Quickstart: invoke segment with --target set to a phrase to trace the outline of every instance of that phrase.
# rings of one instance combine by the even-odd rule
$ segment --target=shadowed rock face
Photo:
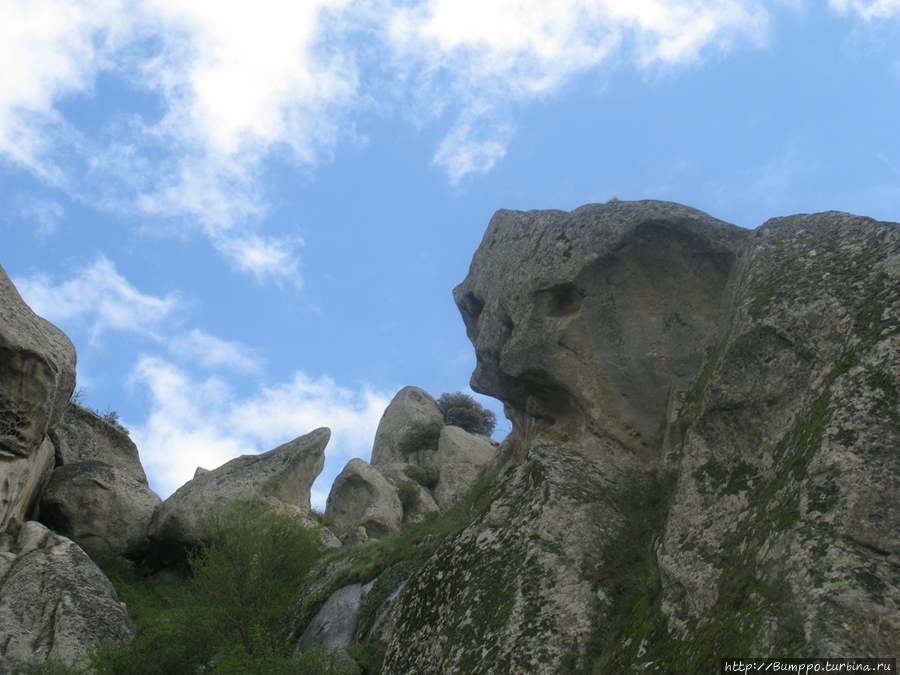
[[[562,440],[579,437],[586,430],[611,437],[643,457],[659,456],[669,399],[688,388],[714,343],[729,275],[746,231],[683,206],[661,202],[615,203],[582,207],[570,213],[555,211],[524,212],[500,211],[493,217],[466,279],[453,293],[476,351],[477,365],[470,384],[475,390],[501,399],[511,407],[515,424],[530,423]]]
[[[66,408],[75,385],[76,356],[74,346],[60,330],[34,313],[22,299],[4,270],[0,266],[0,533],[12,525],[24,523],[33,508],[41,486],[53,468],[56,443],[50,437]]]

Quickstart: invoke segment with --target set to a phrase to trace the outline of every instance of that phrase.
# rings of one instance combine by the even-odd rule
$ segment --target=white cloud
[[[363,386],[356,390],[343,387],[326,377],[315,379],[298,372],[291,381],[263,389],[249,398],[238,399],[224,381],[217,378],[197,379],[168,361],[158,358],[144,357],[135,369],[133,380],[149,388],[152,399],[152,411],[143,425],[129,424],[153,488],[164,498],[192,477],[197,466],[212,469],[241,454],[263,452],[324,425],[332,429],[332,437],[326,452],[326,465],[314,491],[313,505],[322,507],[335,476],[352,456],[369,458],[376,427],[392,396]]]
[[[248,273],[260,284],[271,278],[277,283],[288,282],[299,288],[302,287],[299,258],[296,254],[296,248],[304,243],[300,238],[284,238],[262,237],[252,234],[246,235],[231,235],[216,237],[216,247],[227,256],[240,271]]]
[[[311,0],[303,3],[269,0],[246,3],[194,0],[10,0],[0,11],[0,57],[18,66],[0,85],[0,152],[47,179],[64,185],[76,180],[62,163],[65,152],[82,156],[94,180],[115,184],[121,193],[107,202],[133,205],[150,215],[191,216],[215,239],[233,226],[264,215],[264,198],[258,190],[257,167],[272,153],[286,147],[297,162],[311,165],[328,158],[343,132],[350,130],[354,110],[374,100],[413,100],[430,115],[447,109],[456,118],[433,159],[454,179],[490,169],[503,155],[510,136],[510,107],[552,93],[568,80],[624,52],[644,66],[695,62],[706,48],[726,49],[737,39],[760,40],[767,16],[757,0],[424,0],[410,3],[399,0]],[[111,72],[160,97],[162,119],[132,119],[112,141],[86,137],[59,113],[58,101],[67,94],[89,95],[99,72]]]
[[[829,0],[829,4],[832,9],[842,14],[846,14],[852,11],[867,20],[900,17],[900,0]]]
[[[70,180],[63,167],[57,166],[53,158],[57,143],[75,133],[55,107],[60,97],[73,92],[90,90],[98,71],[109,66],[108,57],[128,39],[130,19],[127,3],[117,0],[94,0],[82,2],[67,0],[6,0],[0,8],[0,62],[7,64],[0,79],[0,153],[54,185],[67,185]]]
[[[115,265],[101,254],[94,263],[81,270],[71,279],[55,285],[47,276],[41,274],[13,279],[14,283],[25,301],[37,314],[53,322],[84,322],[92,338],[108,330],[134,332],[153,336],[163,320],[171,316],[182,304],[178,294],[170,293],[163,297],[142,293],[129,283],[116,269]]]
[[[251,350],[239,342],[227,341],[194,328],[187,334],[170,341],[168,345],[169,352],[174,356],[187,361],[198,363],[207,368],[217,368],[222,367],[237,371],[250,372],[257,372],[260,368],[260,360]]]
[[[37,224],[36,234],[40,237],[46,237],[54,233],[58,228],[59,222],[65,214],[64,208],[58,203],[51,200],[33,199],[35,200],[27,200],[20,206],[19,211],[24,218],[33,219]]]

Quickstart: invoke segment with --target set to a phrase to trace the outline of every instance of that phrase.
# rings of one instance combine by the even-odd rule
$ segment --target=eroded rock
[[[155,509],[161,504],[161,500],[146,484],[117,468],[96,460],[88,460],[56,468],[42,494],[40,504],[41,521],[58,533],[72,539],[91,554],[110,554],[136,559],[145,554],[148,546],[148,527]]]
[[[4,270],[0,266],[0,533],[14,524],[21,524],[34,506],[41,484],[52,464],[54,452],[52,441],[48,436],[62,417],[75,386],[76,353],[71,341],[57,328],[34,313],[22,299]]]
[[[60,442],[59,463],[65,465],[88,461],[98,461],[113,467],[122,472],[143,485],[147,485],[147,478],[141,462],[137,447],[128,434],[108,422],[91,410],[70,402],[58,427],[58,434]]]
[[[398,392],[387,407],[377,428],[371,459],[372,466],[378,467],[390,464],[411,462],[410,453],[403,450],[403,439],[416,424],[432,424],[443,426],[443,417],[433,397],[419,387],[407,386]]]
[[[87,649],[109,640],[131,640],[134,635],[134,627],[110,582],[83,551],[72,541],[54,534],[38,523],[31,521],[23,526],[18,539],[19,551],[9,566],[0,586],[0,673],[18,673],[27,668],[38,668],[50,660],[73,666],[84,666]]]
[[[439,471],[439,479],[433,491],[436,504],[442,510],[446,510],[462,495],[472,488],[484,468],[493,457],[496,451],[495,445],[486,437],[473,434],[454,426],[445,426],[441,432],[435,464]]]
[[[396,490],[378,470],[363,460],[356,458],[349,462],[335,480],[326,503],[325,518],[339,531],[355,531],[357,527],[363,527],[369,537],[379,537],[399,530],[403,517],[403,509]]]
[[[216,469],[200,474],[180,488],[157,508],[153,515],[149,528],[149,536],[158,552],[177,557],[183,556],[185,548],[190,548],[200,542],[203,532],[203,519],[210,509],[223,507],[238,501],[267,505],[276,508],[291,507],[304,515],[310,511],[310,488],[324,466],[324,450],[330,438],[330,430],[323,427],[263,454],[241,456]]]

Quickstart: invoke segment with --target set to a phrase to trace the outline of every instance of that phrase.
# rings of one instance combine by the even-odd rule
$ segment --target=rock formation
[[[111,584],[93,562],[74,542],[54,534],[38,523],[31,521],[22,526],[17,543],[18,553],[9,552],[7,544],[0,549],[0,674],[22,673],[24,668],[38,668],[49,660],[72,666],[85,664],[86,649],[109,640],[128,640],[134,636],[134,627]]]
[[[900,524],[898,520],[900,341],[900,226],[837,213],[776,219],[750,233],[683,206],[659,202],[615,203],[562,212],[497,212],[475,256],[467,278],[454,292],[478,359],[471,387],[502,399],[515,428],[502,447],[496,475],[470,525],[448,540],[413,574],[397,602],[394,629],[387,641],[384,673],[511,673],[608,672],[697,672],[713,668],[725,655],[782,656],[885,655],[900,642]]]
[[[92,411],[71,402],[57,429],[58,444],[57,465],[42,492],[39,505],[40,521],[58,533],[72,539],[93,555],[112,555],[138,559],[146,555],[149,542],[147,534],[151,516],[161,500],[149,487],[140,459],[138,449],[128,435]]]
[[[337,531],[354,531],[359,527],[365,528],[367,537],[378,537],[398,531],[403,518],[403,508],[396,489],[389,483],[380,472],[363,459],[351,459],[335,480],[328,498],[325,513],[326,520],[334,526]]]
[[[95,459],[67,465],[55,469],[41,495],[40,506],[41,521],[56,532],[72,539],[92,555],[112,555],[138,559],[145,555],[149,544],[148,530],[152,515],[161,502],[160,498],[145,485],[120,469]]]
[[[406,386],[396,394],[382,416],[374,440],[371,465],[360,458],[351,460],[336,480],[329,495],[325,514],[327,519],[350,540],[357,542],[395,532],[403,525],[421,521],[428,514],[447,510],[459,496],[472,487],[486,464],[495,456],[496,444],[489,439],[446,424],[438,404],[432,396],[418,387]],[[364,527],[364,534],[357,531]]]
[[[419,387],[407,386],[400,390],[394,397],[382,416],[377,429],[372,451],[371,464],[376,467],[397,464],[418,463],[416,459],[411,459],[409,450],[404,449],[402,442],[405,436],[415,425],[432,423],[440,426],[444,424],[443,417],[433,397]]]
[[[681,205],[653,201],[586,206],[574,211],[497,212],[454,295],[477,356],[472,388],[502,400],[514,430],[501,445],[446,424],[433,397],[411,386],[396,394],[379,425],[370,462],[352,459],[333,485],[325,513],[345,541],[297,609],[308,621],[302,645],[366,642],[384,652],[383,675],[525,673],[708,672],[725,656],[894,656],[900,645],[900,225],[836,212],[778,218],[748,232]],[[76,545],[26,520],[40,495],[42,519],[97,550],[132,556],[149,539],[157,557],[177,557],[201,539],[203,514],[215,506],[241,499],[306,513],[312,483],[322,467],[329,431],[322,428],[261,456],[245,456],[197,476],[156,508],[148,526],[147,482],[132,443],[84,410],[66,403],[74,381],[74,351],[61,333],[33,315],[0,273],[0,659],[0,673],[56,658],[73,663],[86,646],[131,635],[131,627],[107,582]],[[365,540],[386,537],[410,527],[387,545]],[[97,602],[110,621],[92,615]],[[24,521],[16,550],[12,536]]]
[[[149,534],[157,555],[162,558],[183,559],[185,551],[199,543],[203,535],[203,521],[210,509],[240,501],[271,506],[275,508],[292,508],[300,515],[307,515],[310,509],[310,492],[312,484],[324,466],[324,450],[330,438],[330,430],[323,427],[260,455],[244,455],[228,462],[219,468],[195,476],[161,504],[154,513],[149,528]]]
[[[21,524],[28,518],[38,498],[40,489],[53,468],[56,445],[52,437],[56,425],[64,414],[75,385],[75,350],[68,338],[57,328],[35,314],[24,302],[4,270],[0,266],[0,532]]]

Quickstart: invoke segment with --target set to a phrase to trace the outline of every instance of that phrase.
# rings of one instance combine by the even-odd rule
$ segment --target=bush
[[[454,393],[443,393],[436,402],[444,418],[445,424],[459,427],[471,433],[487,436],[492,434],[496,426],[496,415],[491,411],[485,408],[470,396],[459,392]]]
[[[194,575],[194,586],[201,603],[207,610],[222,641],[228,643],[237,638],[249,656],[279,652],[291,638],[290,612],[298,597],[302,581],[315,565],[321,554],[321,542],[315,530],[303,527],[290,515],[239,503],[223,512],[212,512],[207,519],[207,541],[188,558]]]
[[[417,419],[411,423],[398,443],[397,449],[405,456],[424,450],[433,451],[437,450],[441,431],[444,425],[439,419]]]
[[[419,489],[419,485],[415,482],[411,480],[403,480],[397,486],[398,496],[403,507],[405,513],[411,511],[420,503],[421,499]]]
[[[438,484],[440,477],[440,471],[436,467],[421,465],[408,465],[404,467],[404,473],[410,478],[420,485],[429,489],[433,489]]]
[[[203,671],[206,675],[304,673],[339,671],[318,670],[312,665],[300,669],[293,653],[292,612],[296,600],[304,588],[304,579],[320,556],[321,544],[316,530],[306,528],[290,515],[241,503],[207,516],[206,541],[188,558],[195,577],[177,581],[162,582],[149,578],[135,580],[127,575],[112,575],[119,597],[126,602],[137,629],[135,641],[128,643],[109,643],[92,656],[91,671],[97,675],[192,675]]]

